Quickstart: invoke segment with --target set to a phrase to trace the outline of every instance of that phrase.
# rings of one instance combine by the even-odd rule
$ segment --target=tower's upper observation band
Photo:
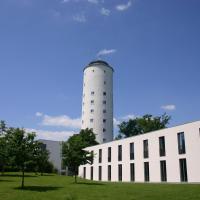
[[[113,73],[114,71],[113,67],[111,67],[107,62],[100,60],[96,60],[98,61],[93,61],[88,64],[83,70],[84,72],[86,68],[87,69],[89,67],[95,67],[93,66],[97,65],[100,66],[98,65],[103,65],[109,67],[111,70],[112,68]]]

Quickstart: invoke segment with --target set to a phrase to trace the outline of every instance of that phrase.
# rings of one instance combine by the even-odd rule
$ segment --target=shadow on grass
[[[79,182],[77,183],[73,183],[76,185],[90,185],[93,186],[91,185],[96,186],[102,186],[106,185],[102,183],[90,182]]]
[[[22,189],[23,188],[19,187],[13,189],[27,191],[41,192],[45,192],[58,190],[62,188],[63,187],[59,187],[45,186],[26,186]]]
[[[0,180],[0,182],[13,182],[15,181],[9,180]]]
[[[21,177],[21,175],[19,174],[6,174],[2,175],[2,177]],[[31,178],[35,177],[39,177],[36,175],[26,175],[23,177],[33,177]]]

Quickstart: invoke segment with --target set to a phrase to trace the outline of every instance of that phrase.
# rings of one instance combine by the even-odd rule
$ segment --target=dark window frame
[[[135,146],[133,142],[131,143],[130,144],[130,160],[134,160],[135,159],[135,155],[134,150],[135,152]]]
[[[161,162],[160,160],[160,168],[161,182],[167,182],[167,171],[166,160],[162,160]]]
[[[99,149],[99,163],[102,163],[102,149]]]
[[[131,182],[135,182],[135,164],[134,163],[130,163],[130,180]]]
[[[108,147],[108,162],[111,162],[112,156],[112,148],[110,147]]]
[[[122,164],[119,164],[118,167],[118,181],[122,181],[123,177],[123,170],[122,172],[123,168],[122,170]]]
[[[149,158],[149,147],[148,140],[143,140],[143,154],[144,158]]]
[[[182,154],[186,154],[186,149],[185,140],[185,136],[184,132],[181,132],[177,134],[178,142],[178,151],[180,155]]]
[[[122,161],[122,145],[118,145],[118,161]]]
[[[149,166],[149,162],[144,162],[144,180],[145,182],[149,182],[150,180],[150,175]]]
[[[163,136],[159,137],[159,149],[160,157],[162,157],[166,156],[166,152],[165,143],[165,138],[166,137]]]

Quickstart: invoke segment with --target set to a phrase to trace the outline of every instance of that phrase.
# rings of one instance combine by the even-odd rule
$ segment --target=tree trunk
[[[77,185],[77,175],[75,173],[75,182]]]
[[[21,188],[24,189],[24,166],[22,169],[22,179]]]

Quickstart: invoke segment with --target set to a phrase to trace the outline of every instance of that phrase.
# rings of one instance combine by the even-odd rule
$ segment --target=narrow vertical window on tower
[[[103,92],[103,96],[106,96],[106,92]]]

